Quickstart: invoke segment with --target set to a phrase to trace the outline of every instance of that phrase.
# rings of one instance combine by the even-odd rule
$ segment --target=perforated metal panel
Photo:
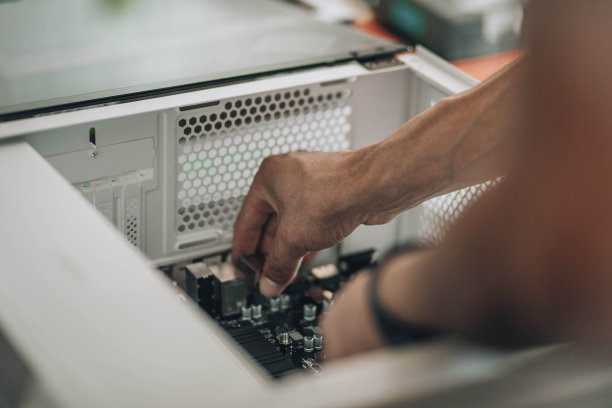
[[[501,178],[437,197],[422,203],[423,211],[421,215],[420,230],[421,241],[427,245],[436,246],[441,243],[450,228],[463,213],[478,199],[486,192],[494,188],[501,182]]]
[[[138,247],[140,240],[140,214],[139,197],[130,197],[125,200],[125,204],[124,211],[125,209],[124,224],[124,233],[129,242]]]
[[[296,150],[329,151],[348,149],[352,108],[350,104],[351,90],[348,85],[327,87],[302,87],[222,101],[217,104],[183,114],[176,118],[176,235],[209,229],[225,231],[231,230],[241,204],[259,166],[265,157]]]
[[[153,169],[146,169],[119,176],[78,183],[74,185],[105,217],[123,233],[128,241],[136,247],[143,249],[143,235],[142,214],[144,210],[142,203],[143,185],[153,179]]]

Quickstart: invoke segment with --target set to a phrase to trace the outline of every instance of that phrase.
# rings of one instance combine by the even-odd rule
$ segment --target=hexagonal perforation
[[[315,94],[314,88],[302,87],[226,100],[216,107],[190,112],[177,118],[176,125],[177,172],[176,185],[176,233],[181,234],[211,228],[229,231],[232,227],[246,193],[259,166],[266,156],[299,150],[322,151],[335,151],[349,148],[350,118],[352,108],[349,102],[352,91],[348,88],[330,90],[323,88]]]
[[[422,242],[427,245],[433,246],[437,246],[442,242],[450,228],[464,212],[486,192],[491,190],[498,186],[502,179],[502,177],[494,180],[437,197],[422,203],[423,211],[421,215],[419,236]]]

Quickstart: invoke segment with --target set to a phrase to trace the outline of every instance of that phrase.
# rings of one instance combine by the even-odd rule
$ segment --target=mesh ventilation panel
[[[140,241],[140,234],[139,229],[140,225],[139,214],[140,216],[139,199],[136,197],[126,198],[125,206],[124,233],[129,242],[134,246],[139,247]]]
[[[145,169],[122,175],[78,183],[74,185],[108,220],[123,233],[128,241],[134,246],[139,248],[143,248],[143,226],[141,221],[143,209],[141,202],[141,198],[143,191],[143,184],[151,182],[153,175],[153,169]]]
[[[335,151],[349,148],[350,118],[352,110],[350,103],[351,90],[347,88],[336,88],[332,91],[324,88],[303,88],[287,90],[227,100],[214,107],[191,112],[178,117],[176,123],[177,174],[176,185],[176,235],[212,228],[225,231],[231,230],[241,205],[259,165],[267,156],[300,150],[321,151]]]
[[[451,226],[455,223],[459,216],[463,213],[478,199],[487,191],[495,187],[500,183],[501,179],[497,179],[481,184],[437,197],[427,201],[422,204],[423,208],[420,225],[420,237],[422,242],[427,245],[433,246],[437,246],[442,242]]]

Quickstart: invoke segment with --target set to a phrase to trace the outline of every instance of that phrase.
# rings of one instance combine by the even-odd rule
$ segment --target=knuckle
[[[264,159],[260,165],[259,170],[260,173],[265,174],[270,173],[278,163],[278,156],[269,156]]]
[[[295,152],[289,152],[287,153],[274,155],[266,157],[262,162],[260,166],[260,171],[267,172],[275,172],[282,168],[292,167],[293,166],[300,163],[300,154]]]

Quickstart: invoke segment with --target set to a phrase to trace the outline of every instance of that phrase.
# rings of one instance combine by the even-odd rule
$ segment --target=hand
[[[315,153],[299,152],[270,157],[263,161],[255,177],[235,223],[232,259],[236,262],[242,254],[258,250],[267,255],[260,286],[261,293],[267,296],[276,296],[291,282],[304,258],[316,251],[327,248],[341,241],[358,226],[369,221],[367,198],[367,181],[358,174],[363,166],[359,152],[347,152]]]
[[[242,254],[258,250],[267,255],[260,287],[262,295],[277,296],[294,278],[301,262],[315,251],[330,247],[344,239],[360,224],[373,225],[388,223],[399,213],[435,195],[461,187],[468,181],[473,180],[454,173],[455,168],[473,168],[474,154],[481,151],[471,145],[481,139],[466,144],[465,133],[474,127],[472,121],[467,121],[459,108],[466,109],[474,105],[471,98],[454,101],[446,100],[408,122],[387,139],[354,151],[330,153],[315,153],[299,152],[270,157],[263,161],[255,177],[235,223],[232,259],[236,262]],[[458,132],[459,125],[468,128]]]
[[[326,360],[339,358],[362,352],[369,351],[387,345],[380,334],[371,309],[370,289],[372,274],[361,273],[348,283],[339,293],[333,305],[325,315],[322,323],[326,354]],[[419,277],[424,265],[434,253],[430,250],[420,250],[395,255],[379,266],[378,275],[377,296],[379,301],[386,310],[403,321],[423,325],[434,323],[431,316],[419,305]]]

